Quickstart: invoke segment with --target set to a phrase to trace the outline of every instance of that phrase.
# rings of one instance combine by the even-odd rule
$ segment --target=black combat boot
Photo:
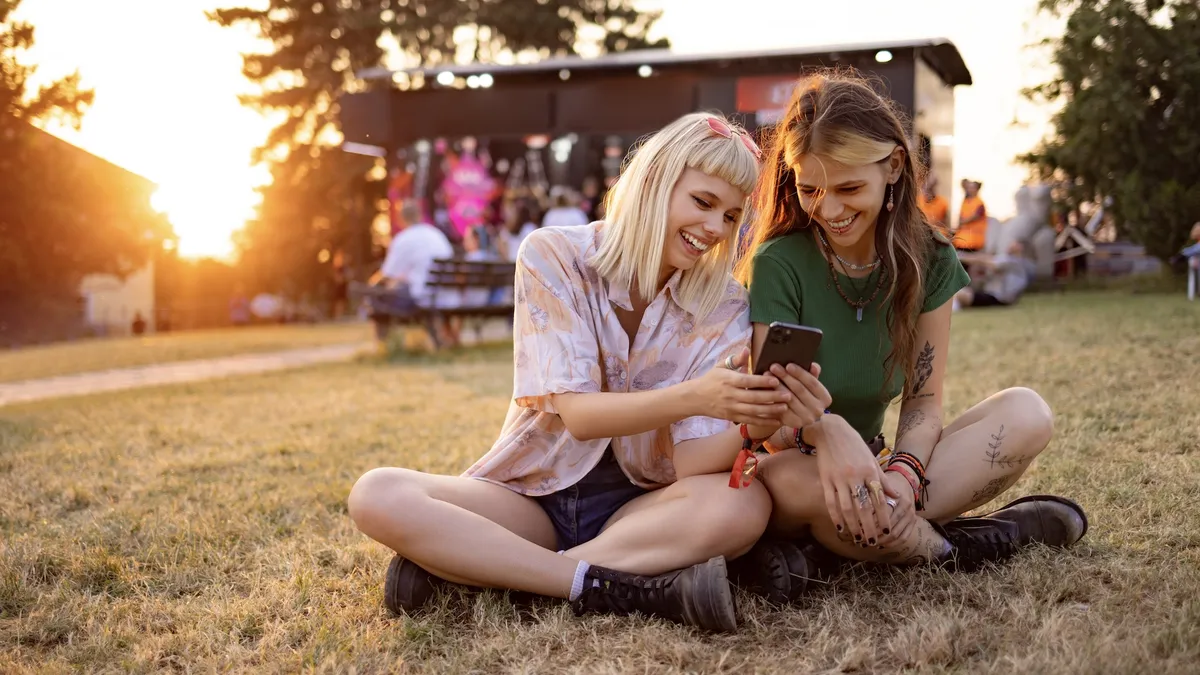
[[[803,594],[815,570],[815,564],[811,563],[799,543],[790,540],[764,537],[746,554],[730,562],[729,567],[733,583],[744,590],[763,596],[772,604],[783,605],[795,601]]]
[[[980,517],[959,517],[938,529],[953,547],[942,561],[961,571],[974,571],[989,562],[999,562],[1010,557],[1023,547],[1036,543],[1054,547],[1068,547],[1082,538],[1087,530],[1088,524],[1085,512],[1077,503],[1065,498],[1047,495],[1035,495],[1018,499],[995,511]]]
[[[578,615],[588,612],[611,613],[621,615],[640,612],[711,631],[730,632],[736,630],[737,624],[734,603],[724,558],[719,555],[704,563],[656,576],[642,576],[591,565],[586,575],[582,594],[571,603]]]
[[[415,563],[396,554],[392,560],[386,573],[384,591],[384,604],[392,612],[398,615],[405,614],[412,615],[426,605],[439,589],[457,586],[432,574]]]

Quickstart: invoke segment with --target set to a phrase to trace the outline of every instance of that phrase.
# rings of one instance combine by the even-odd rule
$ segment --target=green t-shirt
[[[832,396],[831,412],[843,416],[867,441],[881,433],[886,408],[903,390],[905,375],[897,370],[888,386],[884,388],[885,362],[892,345],[886,322],[886,312],[883,306],[886,286],[863,311],[861,323],[856,320],[857,312],[839,294],[830,277],[828,265],[809,230],[805,229],[782,236],[765,243],[755,254],[750,288],[751,322],[767,324],[777,321],[819,328],[824,333],[816,359],[822,369],[821,380]],[[926,269],[923,313],[937,309],[969,283],[969,278],[952,247],[938,241]],[[880,272],[877,267],[868,277],[853,279],[839,273],[841,288],[852,299],[869,297]]]

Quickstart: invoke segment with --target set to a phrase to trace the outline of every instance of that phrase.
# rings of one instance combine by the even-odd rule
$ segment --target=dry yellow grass
[[[346,517],[344,500],[356,476],[376,465],[395,464],[439,472],[459,472],[490,444],[504,412],[511,381],[508,350],[491,347],[458,355],[374,361],[0,410],[0,672],[135,672],[232,670],[246,672],[755,672],[1186,673],[1200,663],[1200,364],[1200,304],[1189,305],[1177,297],[1076,294],[1027,298],[1017,309],[957,315],[947,398],[954,414],[998,388],[1022,383],[1039,388],[1057,411],[1056,440],[1012,493],[1051,492],[1074,496],[1089,510],[1093,528],[1083,543],[1066,553],[1035,549],[999,569],[968,576],[924,569],[849,573],[785,610],[771,610],[752,596],[738,595],[743,628],[734,636],[713,636],[648,618],[576,617],[553,602],[521,615],[496,594],[444,598],[439,610],[419,618],[391,618],[381,606],[381,581],[389,553],[356,532]]]
[[[371,325],[365,322],[309,325],[259,326],[234,329],[200,330],[149,336],[85,340],[12,350],[0,350],[0,382],[7,382],[126,367],[336,344],[371,340],[373,333]]]

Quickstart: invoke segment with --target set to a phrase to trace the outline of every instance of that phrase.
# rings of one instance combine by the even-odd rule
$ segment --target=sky
[[[234,251],[230,235],[252,216],[259,197],[254,189],[268,178],[264,167],[250,167],[250,153],[270,131],[270,121],[240,104],[236,96],[253,90],[241,74],[241,53],[263,48],[250,32],[221,28],[206,19],[203,12],[218,6],[256,5],[262,0],[23,0],[16,17],[34,24],[36,43],[29,61],[39,64],[40,82],[79,70],[85,85],[96,90],[96,102],[85,116],[81,130],[51,128],[50,132],[159,184],[154,204],[169,215],[179,237],[180,255],[229,257]],[[958,183],[963,176],[983,181],[990,214],[1002,219],[1014,213],[1012,195],[1026,178],[1026,171],[1012,162],[1014,155],[1032,148],[1045,132],[1049,111],[1021,99],[1020,90],[1047,78],[1044,51],[1027,48],[1054,26],[1035,15],[1036,0],[1010,0],[989,3],[935,0],[643,0],[644,6],[665,11],[656,30],[670,38],[677,52],[718,52],[930,37],[947,37],[958,46],[976,84],[956,89],[953,205],[962,201]]]

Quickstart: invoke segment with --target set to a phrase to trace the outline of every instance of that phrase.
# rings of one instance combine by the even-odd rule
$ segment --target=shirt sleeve
[[[933,311],[948,301],[960,290],[970,284],[970,278],[960,261],[954,248],[939,242],[935,243],[931,264],[928,269],[925,299],[922,308],[922,313]]]
[[[550,395],[566,393],[592,393],[602,391],[599,347],[586,299],[585,282],[569,252],[556,249],[550,238],[536,233],[528,238],[522,247],[515,271],[516,299],[514,317],[514,399],[518,406],[556,414]]]
[[[701,376],[716,367],[722,367],[727,358],[749,348],[752,334],[745,291],[736,284],[731,284],[730,295],[714,312],[708,321],[712,337],[706,340],[695,366],[688,375],[689,379]],[[715,435],[731,427],[732,423],[727,420],[705,417],[690,417],[675,423],[671,427],[672,440],[674,444]]]
[[[773,322],[797,323],[800,319],[802,306],[799,281],[791,269],[772,257],[765,255],[756,255],[752,264],[751,281],[749,289],[750,309],[750,322],[755,323],[769,324]]]

